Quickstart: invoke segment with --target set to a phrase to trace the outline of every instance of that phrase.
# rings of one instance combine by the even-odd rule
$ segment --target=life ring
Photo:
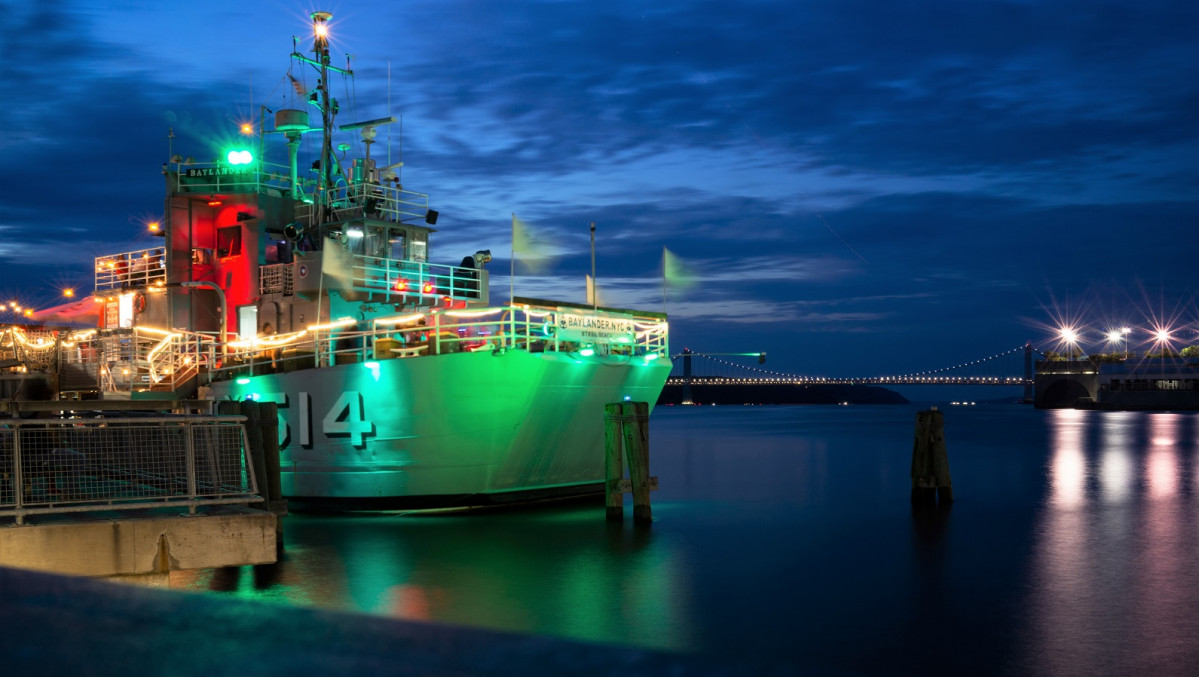
[[[137,293],[134,298],[133,303],[133,311],[138,314],[144,312],[146,305],[146,298],[144,293]]]

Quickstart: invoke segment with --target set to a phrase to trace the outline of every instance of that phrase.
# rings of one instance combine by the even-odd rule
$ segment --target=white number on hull
[[[285,448],[290,441],[290,429],[287,422],[286,410],[289,405],[289,399],[287,393],[264,393],[259,397],[259,401],[273,402],[277,404],[278,436],[278,444],[280,449]]]
[[[360,447],[364,445],[363,435],[373,433],[373,424],[364,418],[361,394],[355,391],[343,392],[323,419],[323,431],[326,436],[350,436],[353,446]]]
[[[322,433],[327,437],[350,437],[353,445],[359,447],[365,446],[364,436],[374,434],[374,424],[365,417],[363,399],[358,391],[348,391],[342,393],[330,408],[322,420]],[[274,402],[278,405],[279,437],[280,450],[286,448],[291,440],[291,432],[285,410],[290,406],[290,397],[285,393],[265,393],[260,396],[260,401]],[[309,393],[300,391],[297,398],[298,407],[299,445],[305,448],[312,448],[311,433],[311,398]]]

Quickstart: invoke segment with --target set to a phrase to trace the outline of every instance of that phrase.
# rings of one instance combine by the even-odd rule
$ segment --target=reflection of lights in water
[[[1154,446],[1171,446],[1175,444],[1178,436],[1178,427],[1180,423],[1179,417],[1175,414],[1155,414],[1150,417],[1150,425],[1151,429],[1150,434],[1151,441]]]
[[[1177,492],[1178,484],[1177,459],[1173,451],[1164,449],[1158,449],[1149,454],[1147,459],[1146,476],[1149,487],[1149,493],[1152,498],[1162,498],[1174,496]]]
[[[1175,441],[1179,436],[1180,417],[1173,414],[1157,414],[1150,418],[1150,436],[1153,446],[1146,460],[1145,478],[1148,484],[1149,494],[1151,498],[1162,498],[1174,496],[1177,492],[1179,482],[1178,471],[1178,460],[1174,447]]]
[[[1134,478],[1135,467],[1130,455],[1129,442],[1131,438],[1130,429],[1133,424],[1133,415],[1126,412],[1112,412],[1105,415],[1102,420],[1103,453],[1100,457],[1098,473],[1103,496],[1107,503],[1120,503],[1126,501],[1131,496]]]
[[[1083,453],[1084,437],[1085,412],[1074,410],[1056,410],[1054,414],[1054,453],[1051,463],[1050,479],[1051,485],[1051,500],[1054,505],[1063,508],[1073,508],[1081,505],[1085,499],[1086,461]]]
[[[1131,494],[1133,466],[1126,450],[1114,449],[1109,449],[1103,453],[1100,462],[1099,475],[1104,497],[1108,503],[1121,503],[1128,499]]]

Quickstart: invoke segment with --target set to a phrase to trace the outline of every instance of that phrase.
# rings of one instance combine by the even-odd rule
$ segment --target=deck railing
[[[355,255],[352,259],[352,284],[356,290],[400,296],[434,299],[444,297],[460,300],[475,301],[484,300],[487,292],[486,270],[448,265]]]
[[[223,349],[213,334],[142,327],[98,333],[94,330],[33,340],[22,333],[20,339],[59,364],[71,367],[67,372],[94,376],[98,392],[129,398],[155,391],[176,396],[187,395],[194,387],[225,378],[380,359],[425,357],[465,352],[523,350],[538,353],[561,353],[573,358],[617,363],[637,360],[646,363],[669,356],[668,327],[663,315],[520,303],[486,308],[428,310],[361,322],[347,318],[288,333],[231,341]]]
[[[151,248],[103,256],[95,258],[95,290],[145,287],[166,281],[165,247]]]
[[[147,418],[6,419],[0,427],[0,517],[14,517],[19,525],[27,515],[111,510],[186,506],[192,514],[202,505],[255,502],[259,497],[242,416],[202,417],[159,417]]]
[[[383,359],[421,357],[466,352],[523,349],[531,352],[564,353],[581,358],[617,361],[638,360],[653,361],[669,354],[667,322],[661,316],[625,314],[577,309],[521,304],[478,309],[417,312],[360,323],[349,318],[290,333],[233,342],[215,378],[328,366],[341,363]]]
[[[305,204],[312,205],[323,202],[339,220],[364,216],[397,223],[424,220],[428,211],[428,195],[402,189],[395,185],[358,183],[347,185],[343,182],[322,194],[312,179],[300,179],[295,192],[296,199]],[[174,188],[176,192],[213,194],[251,192],[261,194],[291,195],[292,189],[288,166],[259,161],[249,166],[236,166],[223,162],[186,162],[173,164]],[[310,209],[301,208],[296,211],[296,218],[307,225],[312,224]]]
[[[87,347],[91,351],[79,351],[79,361],[86,361],[92,354],[99,360],[100,390],[104,392],[139,392],[152,391],[177,392],[211,362],[218,344],[211,335],[179,330],[170,331],[146,327],[139,327],[95,337]],[[74,355],[68,354],[63,357],[70,361]]]

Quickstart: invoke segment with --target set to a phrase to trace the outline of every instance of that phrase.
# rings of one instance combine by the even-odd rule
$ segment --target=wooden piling
[[[261,447],[266,476],[260,483],[264,488],[263,496],[267,499],[267,509],[276,516],[276,545],[277,555],[281,557],[284,549],[283,526],[283,517],[288,513],[287,500],[282,496],[280,452],[278,436],[279,427],[278,416],[278,405],[273,402],[259,402],[259,411],[261,434]]]
[[[605,404],[605,447],[607,518],[612,521],[623,520],[623,493],[630,491],[633,495],[635,523],[645,525],[652,523],[650,492],[657,488],[657,478],[649,476],[648,419],[648,402],[620,402]],[[628,478],[623,478],[622,457],[622,446],[629,470]]]
[[[646,524],[652,522],[652,514],[650,502],[650,481],[648,467],[648,404],[644,402],[626,402],[624,410],[623,433],[625,450],[628,463],[634,506],[634,522]]]
[[[239,413],[246,417],[245,428],[258,491],[259,495],[264,499],[264,508],[269,508],[269,483],[267,476],[265,456],[263,452],[263,432],[260,423],[260,414],[259,403],[249,400],[239,402]]]
[[[930,410],[918,412],[914,440],[911,470],[912,487],[911,492],[911,502],[915,505],[935,505],[939,501],[943,506],[953,502],[952,486],[943,431],[943,413],[933,406]]]
[[[623,465],[622,426],[622,403],[610,403],[605,405],[605,438],[606,520],[619,522],[623,520],[623,493],[620,486],[624,473]]]
[[[245,429],[257,486],[258,493],[263,499],[263,508],[276,516],[276,554],[281,557],[284,548],[283,529],[283,518],[287,513],[287,500],[282,496],[280,453],[278,442],[278,421],[277,404],[246,401],[223,401],[217,403],[217,413],[221,415],[242,415],[246,417]]]

